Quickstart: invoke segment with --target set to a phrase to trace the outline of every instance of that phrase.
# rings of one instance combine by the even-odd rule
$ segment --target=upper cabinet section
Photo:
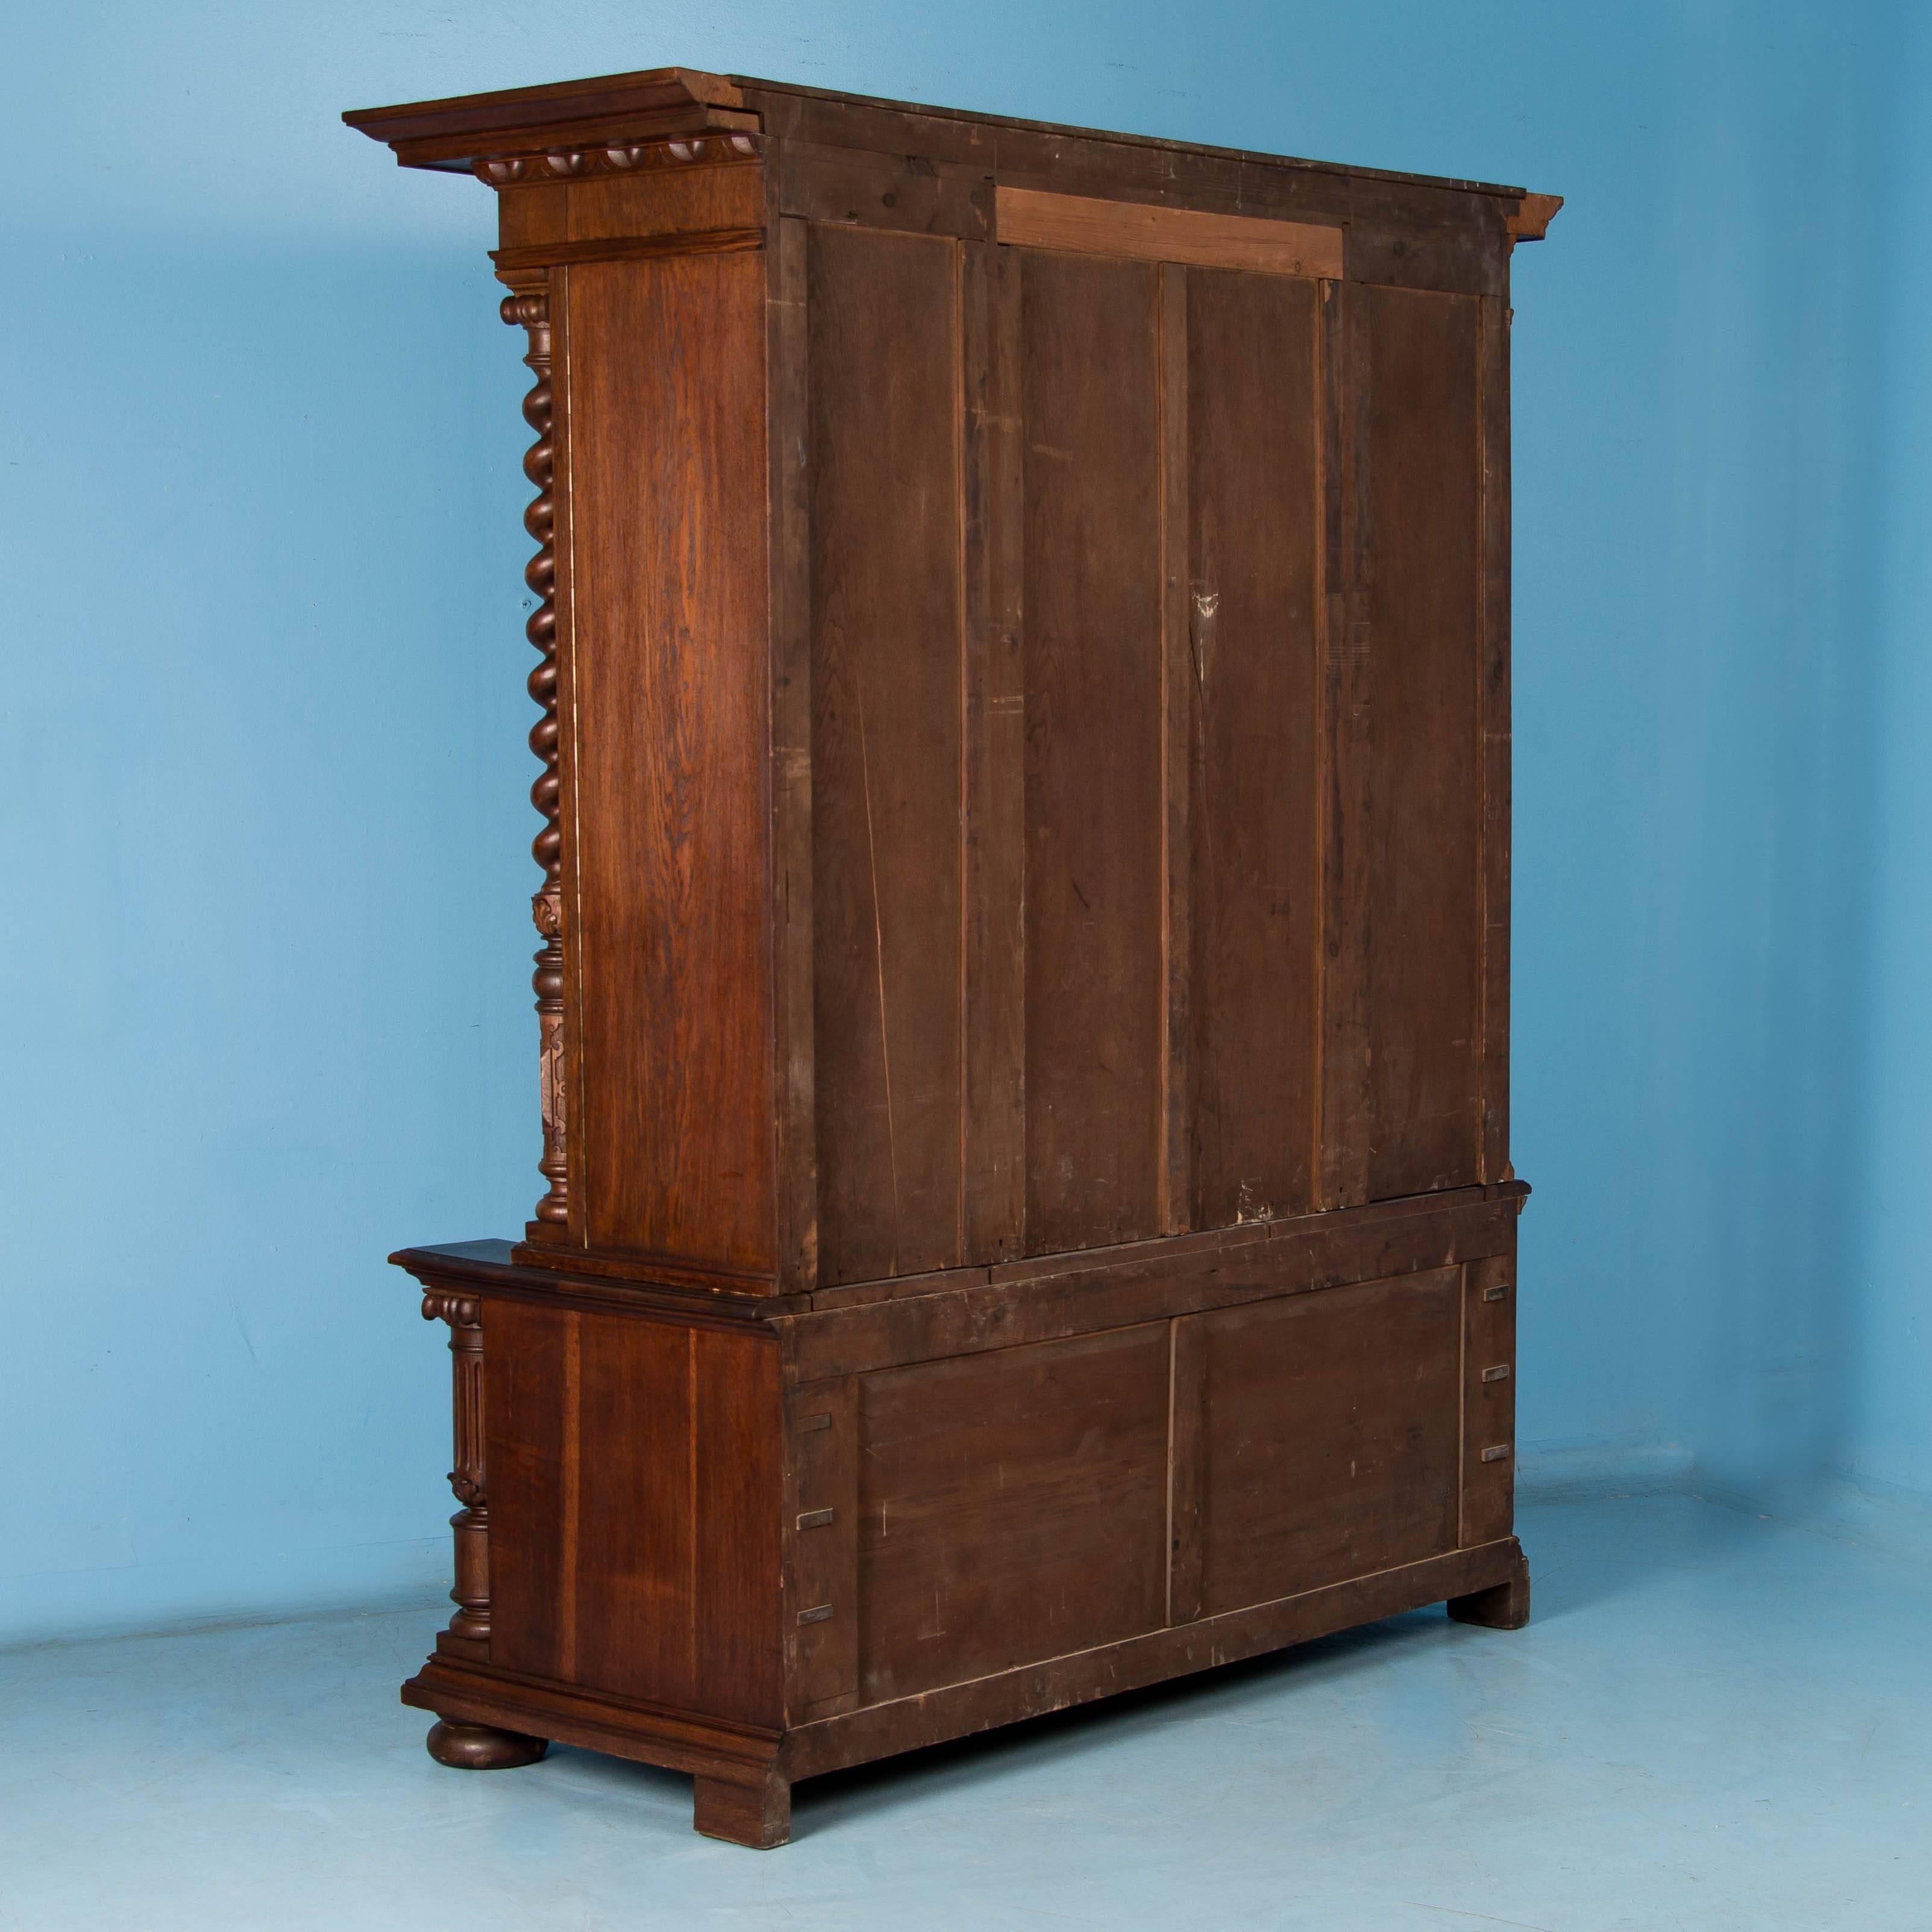
[[[1069,250],[1481,295],[1502,294],[1508,253],[1516,242],[1540,238],[1561,198],[1493,184],[1397,173],[835,94],[750,78],[670,68],[350,112],[348,124],[392,147],[402,165],[474,173],[525,206],[505,213],[506,248],[603,241],[608,259],[621,239],[715,230],[720,246],[757,245],[724,238],[784,218]],[[628,196],[611,191],[610,178],[684,172],[717,164],[764,164],[729,208],[682,207],[675,192]],[[499,257],[500,269],[550,265],[544,260]]]

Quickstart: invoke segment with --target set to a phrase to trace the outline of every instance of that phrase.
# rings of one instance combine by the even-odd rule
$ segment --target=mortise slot
[[[1508,1292],[1509,1284],[1500,1284],[1484,1288],[1481,1298],[1486,1302],[1495,1302],[1503,1299]]]
[[[833,1614],[833,1607],[828,1604],[804,1610],[798,1613],[797,1622],[801,1626],[830,1620]]]
[[[830,1429],[832,1419],[829,1412],[803,1416],[800,1420],[797,1426],[800,1433]]]
[[[1499,1364],[1485,1369],[1481,1378],[1484,1383],[1491,1383],[1508,1379],[1511,1372],[1508,1364]]]
[[[802,1514],[796,1517],[796,1528],[804,1530],[830,1526],[833,1522],[835,1513],[831,1508],[812,1510]]]
[[[1498,1444],[1484,1448],[1481,1452],[1480,1460],[1486,1464],[1507,1460],[1510,1454],[1507,1444]]]

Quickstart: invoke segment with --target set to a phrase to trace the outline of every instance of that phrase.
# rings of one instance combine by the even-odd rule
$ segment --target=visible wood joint
[[[827,1508],[809,1510],[800,1514],[796,1519],[796,1528],[801,1531],[830,1526],[835,1520],[835,1510]]]
[[[1498,1382],[1508,1378],[1511,1372],[1508,1364],[1499,1364],[1487,1368],[1483,1372],[1481,1379],[1486,1384]]]
[[[1496,1444],[1485,1448],[1481,1451],[1480,1461],[1485,1464],[1497,1462],[1508,1460],[1511,1454],[1508,1444]]]
[[[833,1615],[833,1606],[828,1604],[807,1608],[797,1613],[797,1623],[802,1626],[830,1621]]]

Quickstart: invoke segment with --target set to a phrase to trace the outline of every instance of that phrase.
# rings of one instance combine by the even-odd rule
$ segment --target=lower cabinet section
[[[766,1844],[783,1834],[789,1780],[1102,1696],[1445,1598],[1463,1622],[1511,1628],[1527,1617],[1527,1574],[1513,1538],[1514,1202],[1372,1226],[1375,1279],[1293,1283],[1274,1236],[1238,1252],[1162,1255],[1084,1284],[988,1282],[902,1298],[729,1314],[645,1300],[626,1288],[535,1286],[535,1270],[478,1264],[430,1300],[482,1348],[458,1336],[459,1540],[470,1553],[460,1615],[405,1696],[460,1728],[468,1762],[528,1762],[536,1738],[560,1738],[694,1772],[705,1828]]]

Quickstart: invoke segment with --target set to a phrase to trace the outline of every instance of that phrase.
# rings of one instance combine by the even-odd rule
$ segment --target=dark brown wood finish
[[[867,1280],[958,1264],[962,1255],[964,992],[962,689],[964,672],[958,248],[946,241],[821,225],[808,231],[808,454],[819,1238],[821,1280]]]
[[[1157,1231],[1164,974],[1150,939],[1162,927],[1161,673],[1157,269],[1138,262],[1020,251],[1021,302],[1025,826],[1027,1249],[1034,1253],[1134,1238]]]
[[[1512,1535],[1516,1213],[1508,1141],[1509,250],[1545,232],[1556,197],[662,70],[351,116],[407,165],[470,173],[497,192],[505,317],[530,331],[532,564],[544,1199],[524,1239],[399,1254],[450,1330],[456,1368],[457,1614],[404,1699],[436,1714],[432,1754],[470,1769],[531,1762],[554,1738],[689,1772],[700,1832],[760,1847],[784,1840],[794,1780],[1437,1601],[1466,1622],[1513,1628],[1528,1616],[1528,1573]]]
[[[1312,1205],[1320,859],[1317,815],[1319,710],[1316,616],[1320,446],[1319,284],[1295,278],[1196,268],[1187,272],[1186,344],[1190,658],[1198,712],[1198,754],[1190,774],[1192,910],[1191,992],[1196,1148],[1192,1225],[1211,1227],[1297,1215]]]

